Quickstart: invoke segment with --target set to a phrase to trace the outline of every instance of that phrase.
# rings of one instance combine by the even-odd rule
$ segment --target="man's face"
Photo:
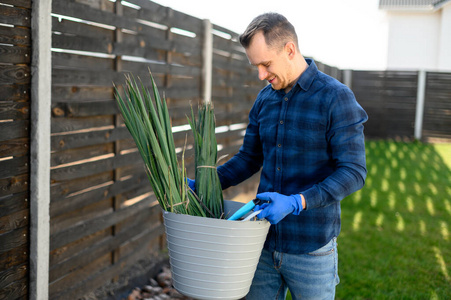
[[[258,75],[260,80],[267,80],[272,86],[276,90],[286,89],[295,78],[292,78],[292,68],[290,64],[289,53],[285,48],[281,49],[273,49],[268,47],[262,32],[259,32],[254,35],[248,48],[245,50],[250,63],[258,68]]]

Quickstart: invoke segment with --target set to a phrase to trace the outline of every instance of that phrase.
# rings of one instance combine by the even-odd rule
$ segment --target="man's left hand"
[[[262,209],[261,213],[256,216],[261,219],[265,218],[272,224],[276,224],[282,220],[286,216],[292,213],[297,215],[303,210],[302,199],[299,193],[291,196],[286,196],[279,193],[273,192],[267,192],[263,193],[257,194],[256,198],[265,201],[269,201],[269,203],[265,203],[261,205],[255,206],[254,211]]]

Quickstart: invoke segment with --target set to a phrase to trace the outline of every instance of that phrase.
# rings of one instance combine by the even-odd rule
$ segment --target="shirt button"
[[[279,167],[277,167],[277,171],[280,171],[282,169]]]
[[[278,144],[279,149],[282,145],[280,144]]]
[[[284,123],[283,120],[280,120],[280,124],[283,124]]]
[[[284,100],[287,101],[288,101],[288,97],[285,97]]]

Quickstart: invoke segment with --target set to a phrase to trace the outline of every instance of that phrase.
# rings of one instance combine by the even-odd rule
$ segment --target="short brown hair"
[[[262,31],[267,45],[272,48],[283,47],[290,40],[294,42],[297,48],[299,48],[297,35],[294,27],[283,15],[276,13],[265,13],[254,18],[243,33],[240,35],[239,39],[241,44],[244,48],[248,48],[254,35],[258,32]]]

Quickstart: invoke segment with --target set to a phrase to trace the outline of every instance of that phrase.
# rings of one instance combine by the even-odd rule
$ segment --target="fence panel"
[[[416,100],[418,72],[384,71],[352,71],[352,89],[355,94],[357,100],[367,112],[369,119],[365,126],[365,135],[370,138],[396,138],[413,139],[414,131]]]
[[[213,57],[212,100],[215,106],[217,125],[220,130],[217,134],[217,138],[219,147],[219,156],[225,155],[229,155],[221,161],[221,165],[237,153],[242,143],[245,126],[248,121],[248,114],[259,91],[265,86],[265,82],[259,80],[257,75],[257,69],[249,64],[245,52],[238,40],[238,35],[235,33],[222,27],[213,25]],[[255,184],[259,177],[257,174],[242,184],[235,188],[224,191],[224,198],[230,199],[242,192],[249,192],[255,190]]]
[[[123,269],[161,249],[161,238],[163,230],[159,207],[151,190],[138,152],[118,113],[114,98],[113,82],[119,86],[125,82],[124,74],[132,73],[141,79],[146,87],[150,87],[148,68],[152,71],[162,94],[164,91],[169,103],[173,125],[187,125],[185,114],[189,112],[190,102],[197,104],[200,100],[202,54],[202,21],[147,1],[127,1],[132,5],[124,6],[118,2],[85,0],[71,1],[53,0],[52,111],[51,229],[50,286],[50,297],[54,299],[80,297],[119,276]]]
[[[8,0],[0,0],[0,267],[0,299],[28,299],[29,257],[29,183],[30,140],[29,135],[31,78],[30,74],[31,44],[31,0],[12,1]]]
[[[434,141],[438,139],[441,140],[451,141],[451,73],[428,72],[426,80],[425,105],[424,109],[423,126],[422,136],[425,141]]]

